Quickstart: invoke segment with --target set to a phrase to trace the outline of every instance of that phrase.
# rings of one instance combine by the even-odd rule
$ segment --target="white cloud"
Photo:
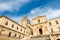
[[[25,4],[29,2],[31,0],[11,0],[7,1],[9,0],[4,1],[0,0],[0,11],[5,11],[6,10],[10,11],[15,10],[19,10],[20,7]]]
[[[55,18],[60,17],[60,9],[55,9],[47,7],[48,8],[42,8],[38,7],[38,8],[31,10],[32,11],[28,14],[27,15],[27,16],[30,20],[32,24],[32,19],[36,17],[37,16],[41,16],[46,15],[47,19],[51,19]],[[23,17],[20,16],[18,17],[13,18],[15,17],[11,18],[16,21],[17,22],[18,22],[24,17],[22,16]]]
[[[31,10],[32,11],[28,14],[27,15],[27,16],[30,20],[32,24],[32,19],[36,17],[37,16],[41,16],[46,15],[47,19],[51,19],[55,18],[60,17],[60,9],[53,9],[48,7],[46,8],[42,8],[38,7],[38,8]],[[18,17],[13,18],[15,17],[11,18],[16,21],[17,22],[18,22],[24,17],[22,16],[23,17],[20,16]]]
[[[41,16],[46,15],[47,19],[51,19],[55,18],[60,17],[60,9],[54,9],[49,7],[45,7],[43,8],[37,7],[36,9],[30,10],[32,11],[28,14],[26,15],[30,18],[31,21],[31,19],[36,17],[37,16]],[[28,16],[28,15],[29,15],[30,16]]]
[[[0,4],[0,11],[10,10],[11,9],[9,5],[5,4]]]
[[[60,17],[60,9],[56,10],[52,9],[50,9],[45,13],[44,13],[47,17],[47,19],[51,19],[55,18]]]

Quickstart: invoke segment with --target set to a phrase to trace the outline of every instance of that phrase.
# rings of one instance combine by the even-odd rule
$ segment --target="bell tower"
[[[32,26],[29,19],[28,20],[27,16],[23,16],[25,17],[22,19],[21,18],[20,25],[21,25],[26,28],[27,33],[30,35],[31,35],[32,30]],[[32,32],[32,34],[33,34],[33,33]]]
[[[25,18],[21,19],[20,24],[21,25],[26,28],[26,25],[31,23],[30,22],[30,20],[26,17],[28,16],[24,16],[24,17]]]

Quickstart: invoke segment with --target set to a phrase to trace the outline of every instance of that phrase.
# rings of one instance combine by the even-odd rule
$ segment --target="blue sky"
[[[16,21],[17,22],[18,22],[25,16],[26,16],[31,20],[33,20],[31,19],[37,16],[46,15],[47,19],[50,19],[60,17],[60,0],[0,0],[0,16],[3,15],[4,15]]]

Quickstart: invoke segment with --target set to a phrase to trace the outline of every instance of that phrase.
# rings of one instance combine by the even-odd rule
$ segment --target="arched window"
[[[40,27],[39,31],[41,35],[42,33],[42,29]]]
[[[56,39],[59,40],[60,40],[60,39]]]

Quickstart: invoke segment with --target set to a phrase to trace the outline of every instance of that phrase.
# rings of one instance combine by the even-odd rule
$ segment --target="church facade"
[[[50,19],[52,20],[47,20],[45,15],[43,16],[38,16],[32,19],[32,23],[30,23],[30,21],[26,16],[22,19],[21,19],[20,23],[17,23],[11,19],[7,18],[9,17],[4,16],[0,16],[0,36],[13,38],[20,39],[21,39],[31,36],[29,35],[35,36],[39,36],[43,35],[44,36],[48,36],[48,34],[50,39],[48,40],[60,40],[60,18]]]
[[[39,16],[33,19],[33,26],[32,24],[33,28],[33,33],[35,36],[42,35],[47,35],[48,36],[49,35],[50,40],[60,40],[60,18],[57,18],[49,20],[46,19],[46,16]]]

